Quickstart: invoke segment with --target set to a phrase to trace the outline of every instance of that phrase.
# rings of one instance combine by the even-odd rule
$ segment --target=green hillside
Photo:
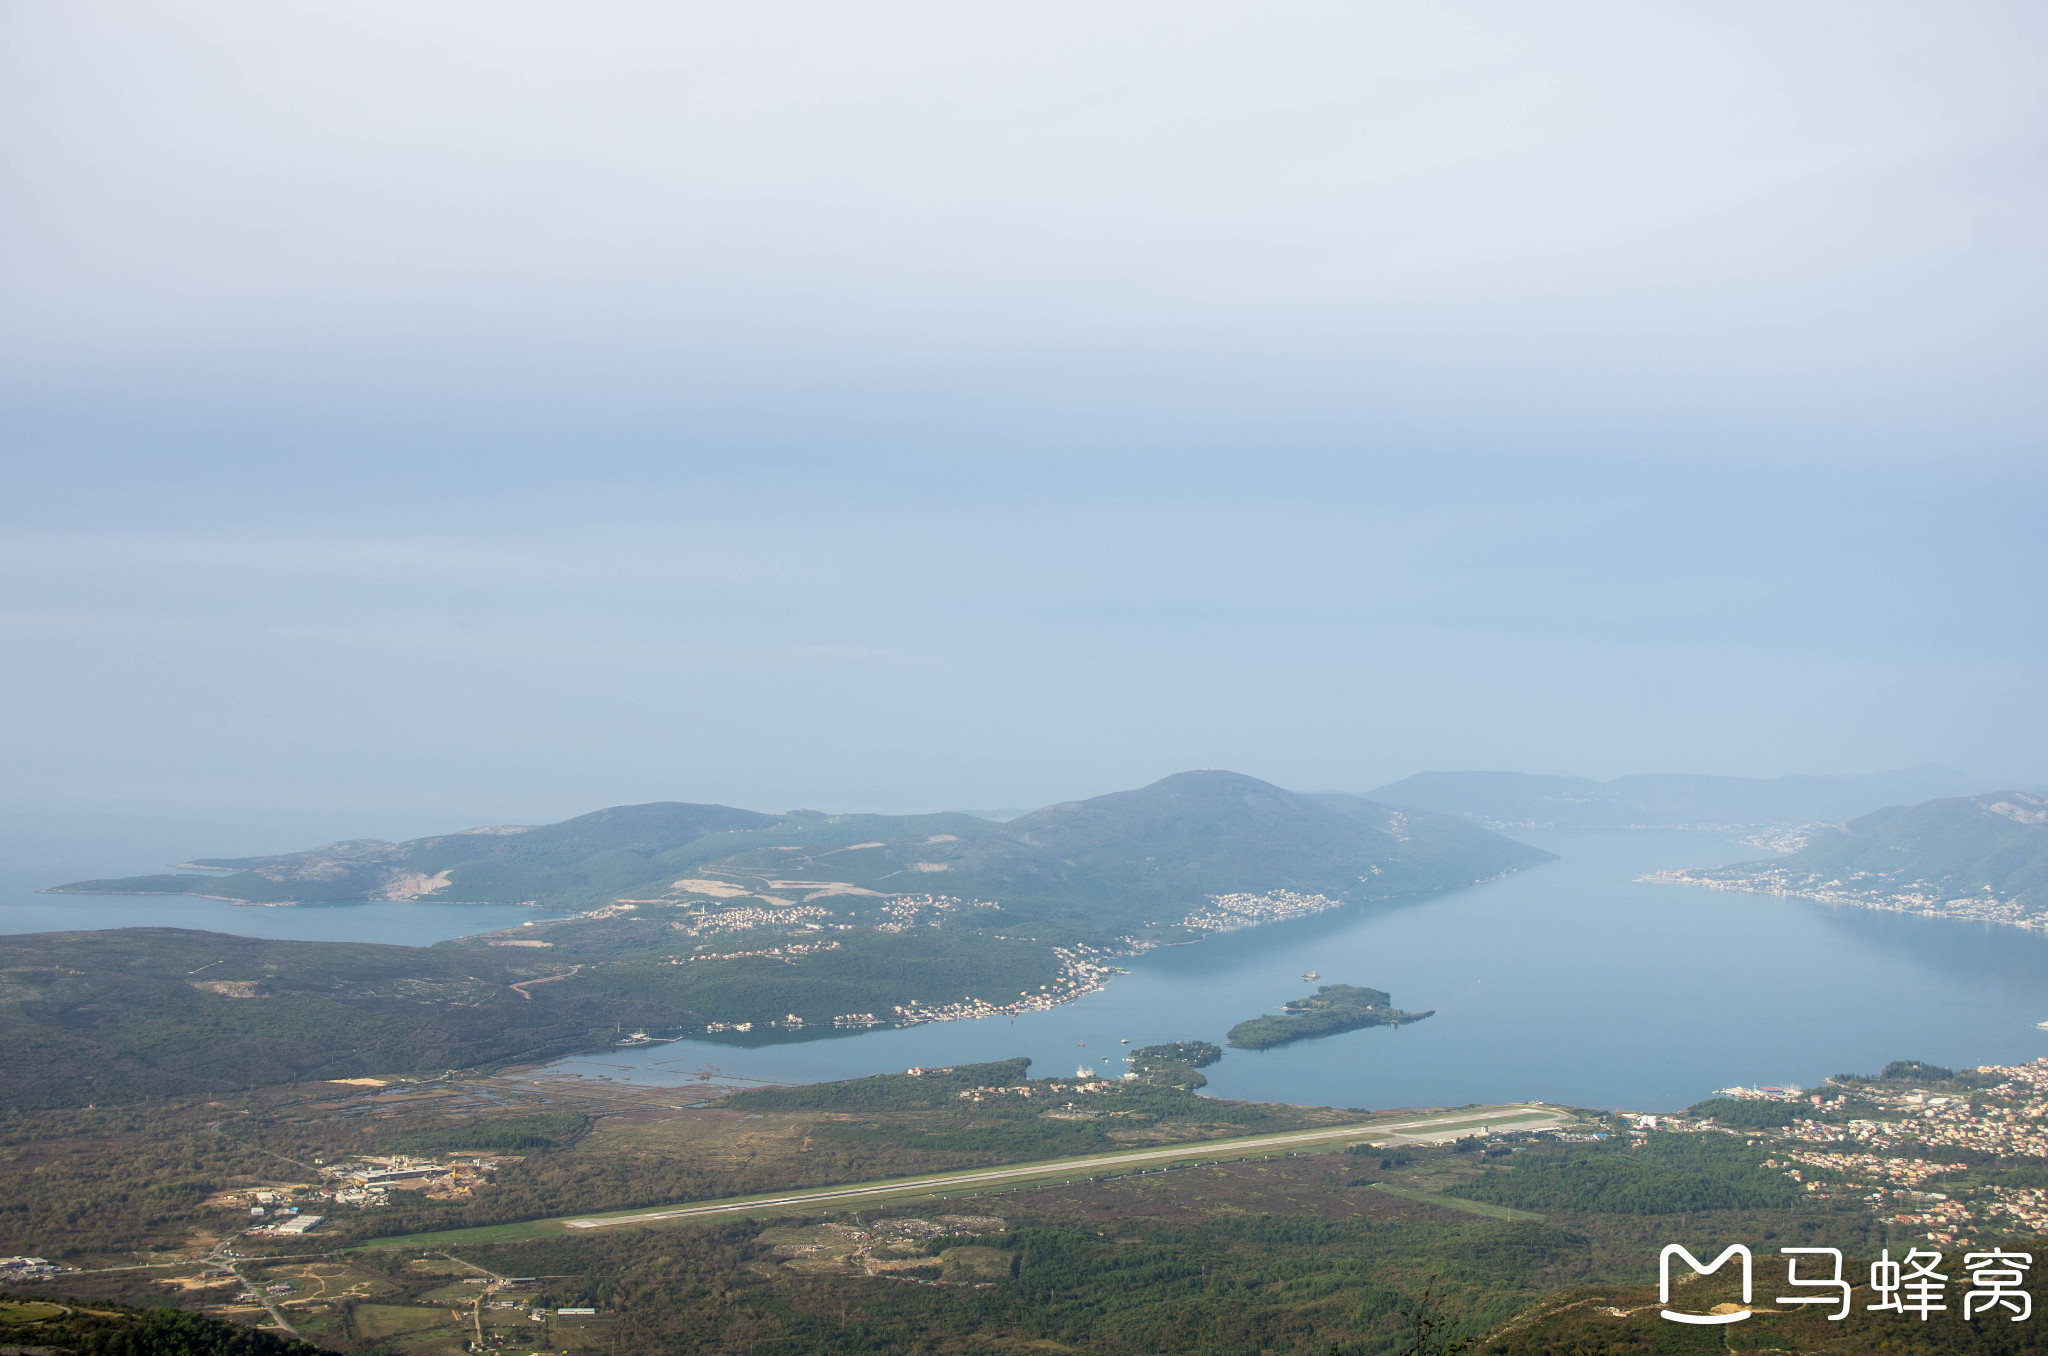
[[[51,1107],[197,1092],[220,1092],[291,1081],[426,1072],[562,1054],[594,1044],[593,1032],[673,1016],[669,1010],[556,983],[535,985],[529,1000],[510,985],[557,971],[541,952],[268,941],[179,929],[147,928],[13,936],[0,949],[0,1046],[6,1050],[0,1107]]]
[[[60,1107],[331,1078],[416,1076],[545,1059],[608,1045],[632,1030],[701,1035],[716,1021],[745,1043],[831,1032],[837,1014],[878,1012],[881,1025],[904,1020],[896,1009],[945,1004],[970,993],[996,998],[1064,981],[1053,947],[959,930],[851,931],[836,949],[683,965],[635,946],[635,924],[621,920],[612,936],[597,919],[585,946],[492,945],[499,935],[428,947],[261,940],[193,930],[147,928],[19,935],[0,940],[0,1108]],[[731,949],[776,950],[772,940],[751,938]]]
[[[324,1349],[279,1333],[259,1331],[218,1318],[169,1307],[136,1308],[98,1299],[80,1303],[41,1295],[0,1295],[0,1350],[54,1356],[71,1353],[75,1356],[317,1356]]]
[[[742,851],[754,842],[799,843],[823,838],[850,841],[882,831],[901,834],[983,824],[969,816],[828,816],[812,812],[772,815],[717,805],[655,803],[610,808],[552,825],[490,827],[396,843],[354,839],[292,854],[236,858],[198,858],[184,865],[232,874],[185,873],[78,882],[49,888],[51,893],[189,894],[254,903],[328,903],[367,899],[429,898],[438,902],[532,903],[552,907],[587,907],[648,879]]]

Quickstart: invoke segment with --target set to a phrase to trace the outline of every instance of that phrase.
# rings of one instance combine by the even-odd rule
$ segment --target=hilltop
[[[1602,782],[1587,778],[1503,772],[1424,772],[1369,792],[1374,801],[1456,815],[1491,825],[1542,828],[1685,827],[1760,828],[1840,822],[1890,806],[1975,794],[1985,789],[1983,783],[1948,767],[1927,765],[1893,772],[1843,776],[1787,776],[1769,779],[1678,774],[1639,774]]]
[[[1885,809],[1815,833],[1803,848],[1775,860],[1658,874],[1650,879],[1759,892],[1781,892],[1833,902],[1939,916],[1966,917],[2048,930],[2048,799],[2018,791],[2004,791]]]

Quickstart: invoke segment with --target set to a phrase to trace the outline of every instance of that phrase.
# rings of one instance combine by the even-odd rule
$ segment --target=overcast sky
[[[2048,469],[2043,457],[2048,11],[2031,4],[579,4],[21,2],[0,13],[0,799],[378,808],[439,828],[661,798],[836,809],[1023,806],[1099,792],[1193,766],[1226,766],[1298,787],[1362,789],[1419,770],[1854,772],[1936,760],[2014,783],[2047,779]]]

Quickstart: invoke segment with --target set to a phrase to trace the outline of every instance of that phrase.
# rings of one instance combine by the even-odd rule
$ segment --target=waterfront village
[[[1180,926],[1198,931],[1224,932],[1304,917],[1341,907],[1342,902],[1320,894],[1304,895],[1282,889],[1258,894],[1238,893],[1210,896],[1209,907],[1189,914],[1181,922]]]
[[[1765,1165],[1821,1197],[1859,1199],[1882,1218],[1943,1245],[1969,1241],[1973,1230],[2048,1232],[2048,1189],[1972,1179],[1969,1171],[2016,1158],[2034,1163],[2048,1158],[2048,1057],[2029,1064],[1963,1070],[1954,1077],[1968,1091],[1939,1093],[1927,1088],[1881,1089],[1859,1080],[1833,1079],[1819,1089],[1730,1087],[1716,1094],[1724,1099],[1785,1104],[1789,1125],[1755,1128],[1668,1116],[1624,1114],[1640,1134],[1709,1131],[1738,1134],[1773,1150]]]
[[[670,921],[669,927],[689,938],[716,938],[768,927],[785,933],[786,940],[724,951],[702,941],[692,953],[666,956],[668,964],[689,965],[763,958],[794,965],[800,958],[841,949],[841,943],[817,935],[855,930],[857,924],[833,921],[839,916],[812,901],[828,896],[872,896],[877,900],[874,929],[897,934],[917,926],[939,927],[946,916],[1001,910],[1000,903],[927,893],[884,895],[834,882],[774,882],[780,886],[819,888],[800,902],[746,892],[738,886],[706,880],[677,880],[676,888],[721,897],[719,905],[695,908],[685,920]],[[1052,981],[1006,1002],[969,996],[951,1003],[905,1002],[886,1015],[869,1012],[842,1013],[829,1019],[834,1030],[851,1030],[1018,1015],[1071,1002],[1101,989],[1111,977],[1126,973],[1109,959],[1139,954],[1159,944],[1155,939],[1124,937],[1117,948],[1053,947],[1059,968]],[[1212,895],[1207,905],[1180,920],[1178,926],[1197,933],[1225,932],[1303,917],[1342,907],[1340,899],[1282,891]],[[649,905],[676,905],[676,899],[620,900],[580,916],[587,918],[613,917]],[[752,1033],[756,1023],[713,1020],[703,1027],[705,1034]],[[808,1021],[795,1013],[764,1025],[790,1031],[803,1029]],[[622,1044],[652,1043],[656,1038],[637,1032]],[[537,939],[502,941],[492,944],[548,946]],[[741,904],[741,895],[759,902]]]
[[[2032,930],[2048,930],[2048,914],[2014,898],[2001,898],[1987,886],[1980,892],[1958,895],[1934,882],[1860,870],[1841,878],[1791,870],[1761,862],[1744,866],[1656,871],[1637,878],[1646,883],[1695,885],[1718,890],[1800,897],[1828,904],[1923,916],[2002,924]]]
[[[1017,1015],[1047,1009],[1076,1000],[1103,988],[1111,978],[1128,972],[1110,963],[1110,958],[1139,954],[1157,944],[1126,936],[1119,950],[1080,945],[1052,948],[1060,967],[1054,982],[1020,993],[1014,1001],[994,1002],[969,997],[955,1003],[935,1005],[914,1001],[894,1008],[894,1026]],[[1341,907],[1341,902],[1322,895],[1303,895],[1287,891],[1274,891],[1258,894],[1211,895],[1208,908],[1187,915],[1179,925],[1194,931],[1223,932],[1303,917]],[[835,1028],[879,1025],[872,1014],[848,1014],[834,1019]],[[930,908],[935,897],[925,896],[908,901],[917,908]],[[963,907],[999,908],[977,901]],[[962,901],[950,900],[951,907],[962,907]]]
[[[331,1165],[316,1158],[317,1183],[280,1183],[226,1190],[207,1197],[206,1206],[246,1213],[250,1222],[245,1232],[255,1236],[289,1236],[307,1233],[325,1221],[320,1211],[337,1207],[372,1208],[389,1204],[391,1191],[418,1191],[431,1200],[461,1200],[490,1185],[497,1169],[523,1160],[518,1155],[472,1155],[457,1159],[439,1160],[398,1155],[365,1157]]]

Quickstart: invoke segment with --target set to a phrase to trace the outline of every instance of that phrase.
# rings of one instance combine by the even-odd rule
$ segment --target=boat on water
[[[1320,979],[1319,972],[1312,970],[1303,973],[1300,977],[1303,982],[1313,982]]]
[[[1130,1043],[1128,1038],[1123,1038],[1120,1042],[1122,1044],[1127,1045]]]
[[[2038,1029],[2048,1030],[2048,1021],[2044,1021],[2036,1024]]]

